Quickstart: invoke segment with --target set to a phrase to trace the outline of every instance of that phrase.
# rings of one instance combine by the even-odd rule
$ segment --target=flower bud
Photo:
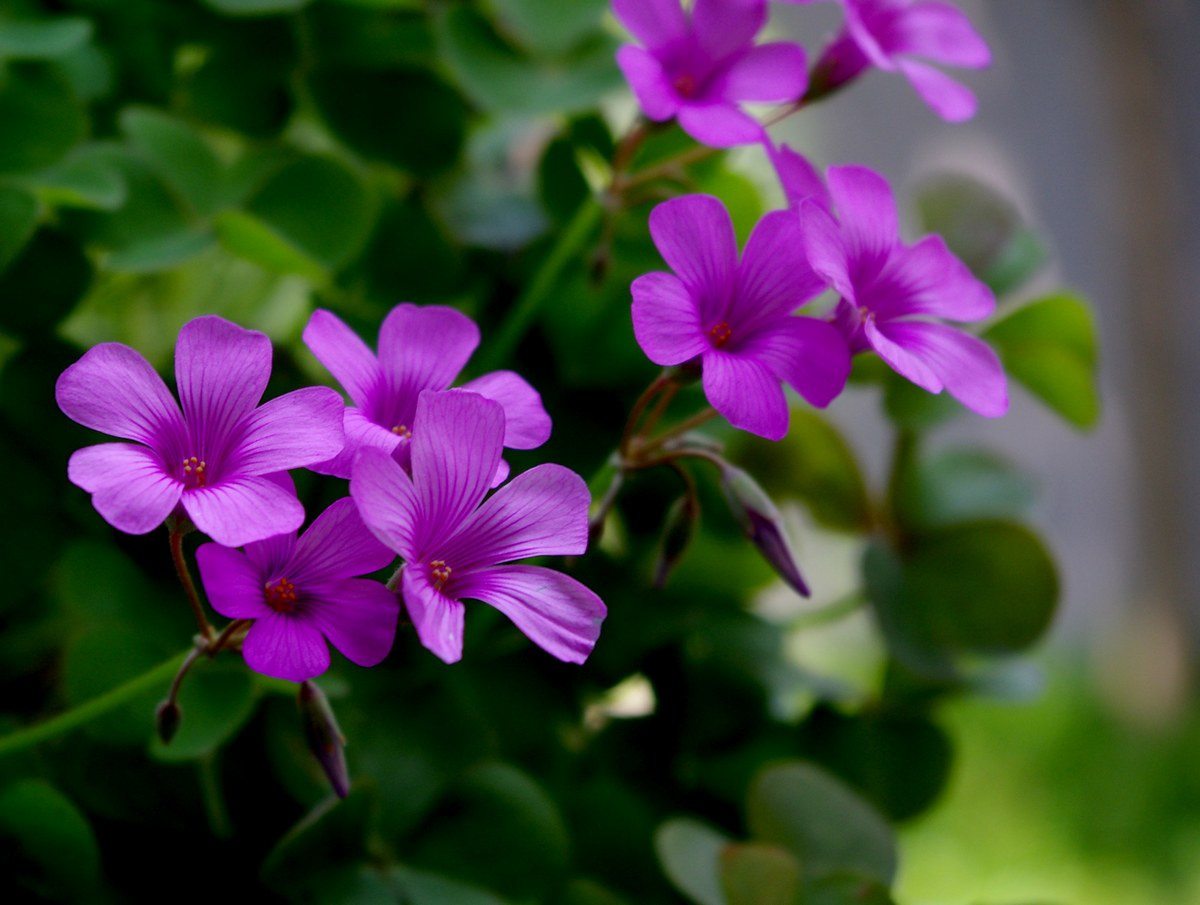
[[[300,683],[298,698],[306,740],[311,751],[321,766],[335,793],[341,798],[345,798],[349,791],[350,781],[344,753],[345,740],[337,723],[336,718],[326,696],[316,684],[310,681]]]
[[[692,540],[699,515],[699,507],[693,494],[688,493],[677,499],[669,509],[665,520],[661,546],[655,569],[653,584],[656,589],[664,587],[670,572],[675,568]]]
[[[722,489],[732,512],[741,524],[747,536],[755,545],[767,561],[787,584],[804,597],[810,596],[810,591],[798,568],[784,532],[782,516],[767,494],[747,472],[724,461],[722,465]]]
[[[156,709],[155,716],[156,730],[159,737],[164,745],[169,745],[179,729],[182,716],[181,710],[177,703],[174,699],[168,699],[161,702]]]

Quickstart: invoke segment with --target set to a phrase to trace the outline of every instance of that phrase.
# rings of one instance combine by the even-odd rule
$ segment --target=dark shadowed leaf
[[[160,760],[170,762],[193,760],[210,754],[231,739],[253,713],[255,698],[253,676],[238,659],[224,655],[227,659],[212,662],[204,661],[197,664],[185,679],[178,702],[181,712],[180,727],[168,745],[156,738],[151,746],[151,755]]]
[[[92,264],[78,243],[60,232],[42,228],[0,276],[0,328],[21,335],[49,331],[66,316],[86,292],[93,278]],[[0,192],[0,205],[4,196]]]
[[[661,825],[655,834],[655,848],[665,873],[676,887],[698,905],[724,905],[725,901],[721,883],[721,853],[732,842],[729,838],[705,824],[690,818],[672,818]]]
[[[0,188],[0,273],[5,269],[33,234],[37,226],[38,208],[37,201],[32,194],[20,188],[4,186]],[[4,305],[3,295],[0,293],[0,306]]]
[[[0,145],[0,172],[31,172],[53,165],[84,137],[87,127],[85,113],[65,78],[54,69],[36,64],[16,64],[8,67],[0,77],[0,123],[4,123],[4,135]]]
[[[721,883],[727,905],[797,905],[801,882],[801,865],[791,853],[777,846],[754,843],[741,843],[728,846],[720,853]]]
[[[81,901],[89,899],[100,886],[100,856],[95,836],[86,819],[71,801],[46,782],[39,780],[22,780],[0,791],[0,873],[4,878],[4,887],[13,900],[62,901]]]

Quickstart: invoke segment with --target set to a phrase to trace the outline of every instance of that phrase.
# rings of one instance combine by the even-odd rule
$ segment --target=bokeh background
[[[0,564],[0,730],[18,727],[83,700],[185,647],[190,627],[159,538],[116,537],[65,480],[65,456],[89,439],[52,407],[53,378],[89,344],[117,338],[167,369],[177,327],[197,313],[216,312],[271,334],[279,350],[272,393],[326,377],[297,340],[312,307],[330,306],[369,335],[397,300],[454,304],[481,320],[487,345],[603,170],[601,163],[636,113],[610,61],[613,39],[579,45],[602,2],[376,0],[0,0],[0,413],[3,417]],[[1035,902],[1130,905],[1200,901],[1200,721],[1195,668],[1200,629],[1200,411],[1192,400],[1200,369],[1200,325],[1192,311],[1200,264],[1200,16],[1195,0],[959,0],[996,53],[992,69],[964,77],[980,96],[980,115],[963,126],[941,124],[901,81],[876,73],[774,133],[821,164],[862,162],[889,174],[917,232],[916,198],[944,173],[969,174],[1011,202],[1047,248],[1047,261],[1020,299],[1069,287],[1092,301],[1101,339],[1103,417],[1092,431],[1074,430],[1018,389],[1012,414],[996,423],[961,417],[938,431],[934,445],[980,444],[1001,451],[1035,479],[1032,519],[1059,560],[1064,594],[1054,628],[1036,654],[1007,668],[1002,694],[950,698],[937,712],[955,757],[930,810],[902,822],[897,901],[914,905]],[[633,842],[667,798],[656,757],[695,742],[686,729],[636,728],[654,699],[669,705],[675,661],[632,637],[634,605],[649,634],[669,631],[708,582],[753,585],[752,611],[783,622],[804,612],[717,524],[717,540],[693,552],[675,591],[654,597],[644,586],[649,563],[596,566],[595,581],[627,584],[607,651],[583,678],[542,660],[517,634],[483,615],[469,625],[468,662],[449,674],[404,637],[388,666],[368,676],[340,666],[327,685],[352,740],[352,765],[386,803],[380,864],[396,858],[535,902],[555,893],[526,877],[561,874],[556,823],[533,817],[550,788],[575,836],[575,865],[635,902],[673,901],[659,869]],[[162,872],[219,863],[195,881],[198,893],[251,882],[278,839],[326,794],[299,740],[288,690],[250,681],[233,662],[198,683],[190,731],[173,753],[148,740],[147,715],[159,692],[46,750],[0,761],[0,781],[48,780],[87,817],[118,899],[163,895]],[[654,373],[632,343],[621,280],[658,265],[638,223],[616,237],[608,289],[591,286],[593,259],[580,255],[515,351],[520,370],[543,391],[557,427],[552,445],[516,466],[550,458],[591,474],[602,462],[638,385]],[[866,613],[786,640],[792,662],[856,688],[879,668],[880,642]],[[854,585],[863,539],[824,530],[802,505],[785,508],[821,605]],[[875,387],[853,387],[831,412],[876,486],[885,480],[891,439]],[[781,199],[759,151],[743,150],[706,178],[744,220]],[[318,852],[358,846],[354,798],[345,821],[275,858],[264,881],[274,895]],[[816,50],[840,20],[835,5],[776,6],[770,30]],[[449,41],[438,18],[462,7],[480,11],[523,56],[519,67],[469,28]],[[727,817],[735,808],[695,779],[705,768],[686,760],[669,774],[689,808]],[[630,508],[631,538],[652,538],[658,522],[638,511],[667,499],[652,485]],[[482,755],[505,761],[450,793],[454,778]],[[409,876],[400,881],[414,902],[455,900]],[[83,895],[67,872],[39,891],[69,901]],[[32,19],[64,26],[37,39],[3,25]],[[68,833],[56,843],[74,859],[85,863],[95,851]],[[720,708],[744,705],[722,685],[697,684]],[[340,492],[310,481],[300,486],[311,509]],[[73,826],[78,817],[35,801],[46,822]],[[495,801],[535,803],[514,826]],[[496,830],[530,843],[488,854]],[[0,827],[9,834],[20,807],[3,800]],[[0,869],[28,869],[0,853]],[[487,866],[463,873],[458,856]],[[586,704],[590,725],[570,720]]]

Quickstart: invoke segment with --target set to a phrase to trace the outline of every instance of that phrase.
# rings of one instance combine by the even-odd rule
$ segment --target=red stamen
[[[290,613],[295,610],[299,594],[298,590],[290,580],[284,577],[273,583],[269,582],[264,585],[264,595],[265,601],[274,611],[282,613]]]
[[[732,330],[729,324],[725,321],[721,321],[710,328],[709,333],[715,347],[720,348],[727,344],[732,337]]]

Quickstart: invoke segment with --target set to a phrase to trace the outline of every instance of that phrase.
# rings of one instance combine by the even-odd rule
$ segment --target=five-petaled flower
[[[161,378],[141,354],[120,343],[103,343],[92,348],[58,378],[55,397],[63,412],[82,425],[134,443],[106,443],[80,449],[69,458],[69,480],[91,494],[94,507],[111,525],[128,533],[145,534],[159,525],[180,506],[197,528],[222,544],[236,546],[298,529],[304,518],[303,507],[285,484],[269,476],[336,456],[343,444],[342,400],[329,388],[304,388],[258,405],[271,373],[272,350],[269,338],[214,316],[203,316],[183,326],[176,343],[175,372],[182,412]]]
[[[196,553],[204,588],[215,611],[229,618],[254,620],[243,642],[243,655],[248,665],[261,674],[294,681],[308,680],[325,672],[331,662],[327,640],[353,662],[365,668],[379,664],[390,651],[398,623],[399,601],[382,583],[359,577],[376,571],[391,563],[395,555],[366,528],[352,500],[346,497],[330,505],[298,538],[292,532],[247,545],[243,552],[213,543],[202,545]]]
[[[303,334],[304,342],[349,394],[354,405],[344,409],[345,447],[337,457],[312,469],[348,479],[357,450],[367,446],[385,450],[408,469],[417,401],[422,390],[446,390],[457,377],[480,342],[479,329],[469,317],[449,307],[401,304],[391,311],[380,328],[378,357],[341,319],[324,309],[314,312]],[[516,449],[534,449],[550,438],[551,421],[536,390],[513,371],[496,371],[467,382],[465,388],[501,403],[505,413],[504,446]],[[498,468],[497,483],[505,477],[508,468],[502,461]]]
[[[898,373],[932,393],[947,391],[967,407],[986,417],[1001,417],[1008,409],[1006,379],[998,357],[983,340],[929,318],[977,322],[993,313],[996,297],[947,247],[940,236],[928,236],[909,246],[899,236],[898,214],[891,188],[883,177],[863,166],[830,167],[827,192],[801,199],[802,189],[787,192],[798,203],[799,221],[810,264],[841,296],[832,319],[856,353],[871,348]]]
[[[991,53],[986,43],[961,10],[938,0],[841,0],[845,10],[845,26],[825,50],[817,64],[815,78],[824,90],[835,88],[855,78],[869,67],[903,74],[926,103],[945,120],[955,122],[967,120],[974,116],[978,104],[970,89],[916,58],[923,58],[947,66],[975,69],[986,68],[991,62]],[[810,4],[821,0],[786,0],[786,2]]]
[[[769,214],[758,223],[747,243],[740,264],[733,225],[723,204],[712,196],[692,195],[661,203],[650,214],[650,229],[656,246],[675,273],[656,272],[643,275],[632,283],[634,335],[649,358],[657,364],[669,366],[700,359],[704,391],[712,406],[734,426],[776,441],[785,435],[790,421],[783,383],[791,384],[809,403],[824,408],[843,390],[850,368],[847,342],[828,323],[811,317],[792,317],[793,311],[826,289],[826,282],[808,266],[797,218],[786,210]]]
[[[741,109],[742,102],[790,102],[802,97],[808,83],[805,51],[797,45],[783,42],[754,45],[754,39],[766,21],[766,0],[697,0],[689,13],[684,10],[680,0],[614,0],[613,9],[620,21],[645,46],[627,45],[618,50],[617,61],[647,117],[658,122],[676,118],[683,129],[697,141],[717,148],[758,142],[764,133],[761,125]]]
[[[509,563],[534,556],[583,554],[587,544],[589,493],[582,478],[560,465],[542,464],[518,476],[484,500],[499,462],[505,430],[505,413],[498,403],[466,390],[424,391],[418,400],[412,444],[412,478],[385,452],[369,447],[360,451],[352,469],[351,493],[366,523],[376,536],[405,559],[401,583],[404,604],[422,643],[447,663],[462,658],[465,598],[483,601],[506,614],[531,640],[559,659],[580,664],[587,658],[597,640],[606,608],[596,595],[576,580],[550,568]]]

